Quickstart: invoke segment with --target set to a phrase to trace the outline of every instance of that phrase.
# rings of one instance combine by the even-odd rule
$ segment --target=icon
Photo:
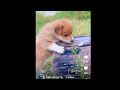
[[[42,74],[40,74],[39,77],[39,79],[45,79],[45,76]]]

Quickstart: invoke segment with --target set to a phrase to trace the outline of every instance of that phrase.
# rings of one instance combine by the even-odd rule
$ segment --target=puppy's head
[[[56,38],[60,40],[61,41],[68,43],[74,42],[73,41],[72,33],[73,31],[73,26],[71,21],[66,19],[59,19],[61,20],[57,20],[54,25],[55,25],[54,28],[55,26],[54,31],[55,29]]]

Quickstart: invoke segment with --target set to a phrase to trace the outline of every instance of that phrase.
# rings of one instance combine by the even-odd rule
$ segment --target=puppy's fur
[[[73,40],[72,36],[73,26],[71,21],[67,19],[58,19],[60,20],[56,20],[50,23],[47,23],[38,34],[36,38],[36,78],[38,78],[39,72],[41,69],[46,59],[47,59],[54,53],[52,52],[64,53],[64,47],[60,46],[59,46],[55,43],[61,41],[68,43],[71,43],[72,39]]]

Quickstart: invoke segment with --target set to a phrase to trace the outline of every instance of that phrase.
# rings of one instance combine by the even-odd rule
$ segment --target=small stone
[[[77,66],[79,66],[78,64]]]
[[[88,72],[83,72],[86,74],[88,74]]]
[[[85,54],[84,59],[87,59],[89,57],[86,55]]]
[[[87,70],[88,68],[88,66],[86,66],[85,65],[84,70]]]

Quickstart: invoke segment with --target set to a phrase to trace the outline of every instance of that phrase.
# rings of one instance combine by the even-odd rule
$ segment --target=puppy
[[[36,80],[38,77],[39,73],[42,68],[42,67],[44,64],[45,60],[47,60],[53,53],[54,52],[60,53],[64,53],[64,47],[57,45],[56,42],[62,41],[68,43],[74,42],[73,41],[72,33],[73,31],[73,26],[71,21],[67,19],[58,19],[60,20],[56,20],[50,23],[47,23],[38,34],[36,38]]]

